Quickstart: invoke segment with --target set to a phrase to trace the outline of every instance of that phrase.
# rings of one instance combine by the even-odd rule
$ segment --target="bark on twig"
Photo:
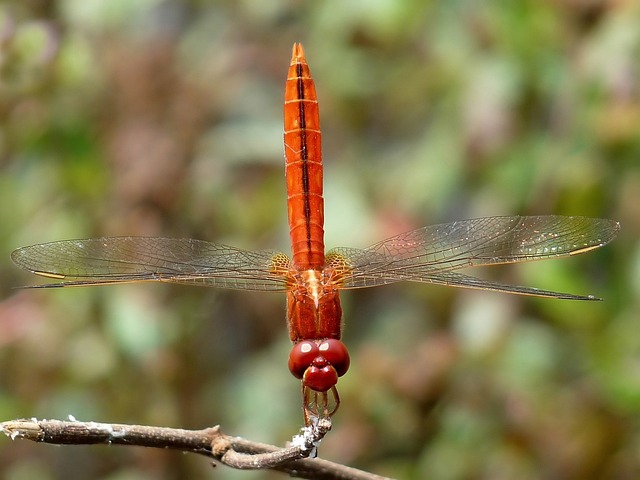
[[[283,448],[250,441],[243,438],[230,436],[222,433],[219,426],[198,430],[190,430],[134,425],[82,422],[72,419],[68,421],[27,419],[19,419],[0,423],[0,429],[12,439],[21,438],[39,442],[64,445],[97,444],[111,444],[157,448],[167,448],[204,455],[232,468],[243,469],[270,469],[286,473],[294,477],[322,479],[384,480],[380,476],[317,458],[306,458],[314,455],[317,445],[331,427],[330,421],[320,421],[314,428],[306,427],[301,434],[294,437],[290,446]]]

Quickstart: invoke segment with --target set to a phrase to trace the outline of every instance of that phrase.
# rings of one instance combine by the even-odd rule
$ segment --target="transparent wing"
[[[338,282],[342,288],[353,288],[374,286],[403,281],[422,282],[499,291],[529,295],[576,299],[596,299],[591,296],[581,296],[547,291],[529,287],[516,287],[487,281],[453,272],[462,268],[486,265],[522,262],[580,254],[607,244],[618,234],[619,223],[611,220],[582,217],[548,216],[512,217],[488,217],[429,226],[395,236],[364,249],[336,248],[328,252],[328,261],[337,271]]]
[[[268,291],[285,291],[287,284],[286,272],[290,262],[284,254],[274,251],[247,251],[224,245],[190,239],[176,239],[141,237],[106,237],[93,239],[59,241],[19,248],[11,254],[11,258],[18,266],[35,274],[62,281],[60,283],[43,285],[39,287],[94,285],[149,281],[155,281],[238,289]]]

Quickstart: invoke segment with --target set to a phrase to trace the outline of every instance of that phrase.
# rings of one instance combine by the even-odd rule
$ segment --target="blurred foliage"
[[[640,84],[640,4],[633,0],[525,0],[520,2],[426,1],[136,1],[31,1],[0,4],[0,418],[62,418],[200,428],[220,423],[227,432],[281,445],[300,427],[299,386],[286,369],[288,347],[282,296],[159,285],[39,291],[12,289],[35,281],[10,264],[9,253],[17,246],[59,239],[108,235],[145,235],[201,238],[249,248],[288,248],[282,158],[282,102],[284,81],[293,41],[303,41],[317,85],[324,133],[327,246],[363,246],[402,231],[441,221],[500,214],[558,214],[608,217],[622,221],[622,233],[612,245],[580,258],[486,271],[493,279],[603,297],[602,303],[576,303],[424,286],[400,285],[345,293],[346,342],[352,350],[352,370],[339,384],[343,403],[320,453],[326,458],[394,477],[444,479],[636,478],[640,467]],[[83,479],[266,478],[263,473],[212,469],[206,459],[169,452],[111,447],[52,447],[5,439],[0,448],[0,471],[5,479]]]

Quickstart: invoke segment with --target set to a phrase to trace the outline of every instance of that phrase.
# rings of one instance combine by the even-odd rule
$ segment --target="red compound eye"
[[[302,379],[307,369],[319,354],[319,349],[316,343],[308,341],[303,341],[294,345],[290,353],[288,365],[291,372],[297,379]]]
[[[319,354],[327,360],[334,368],[338,376],[344,375],[348,370],[350,363],[350,358],[346,346],[338,340],[334,339],[328,339],[319,344]]]

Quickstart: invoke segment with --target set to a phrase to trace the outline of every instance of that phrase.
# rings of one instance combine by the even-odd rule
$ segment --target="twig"
[[[208,456],[229,467],[240,469],[271,469],[287,473],[294,477],[319,479],[368,480],[384,480],[384,478],[370,473],[317,458],[305,458],[315,455],[316,447],[331,427],[330,420],[321,420],[313,427],[306,427],[301,434],[294,437],[289,447],[281,448],[223,434],[218,426],[199,430],[189,430],[137,425],[113,424],[77,421],[71,417],[69,421],[52,420],[20,419],[0,423],[0,429],[12,439],[22,438],[38,442],[67,445],[94,444],[112,444],[158,448],[169,448]]]

